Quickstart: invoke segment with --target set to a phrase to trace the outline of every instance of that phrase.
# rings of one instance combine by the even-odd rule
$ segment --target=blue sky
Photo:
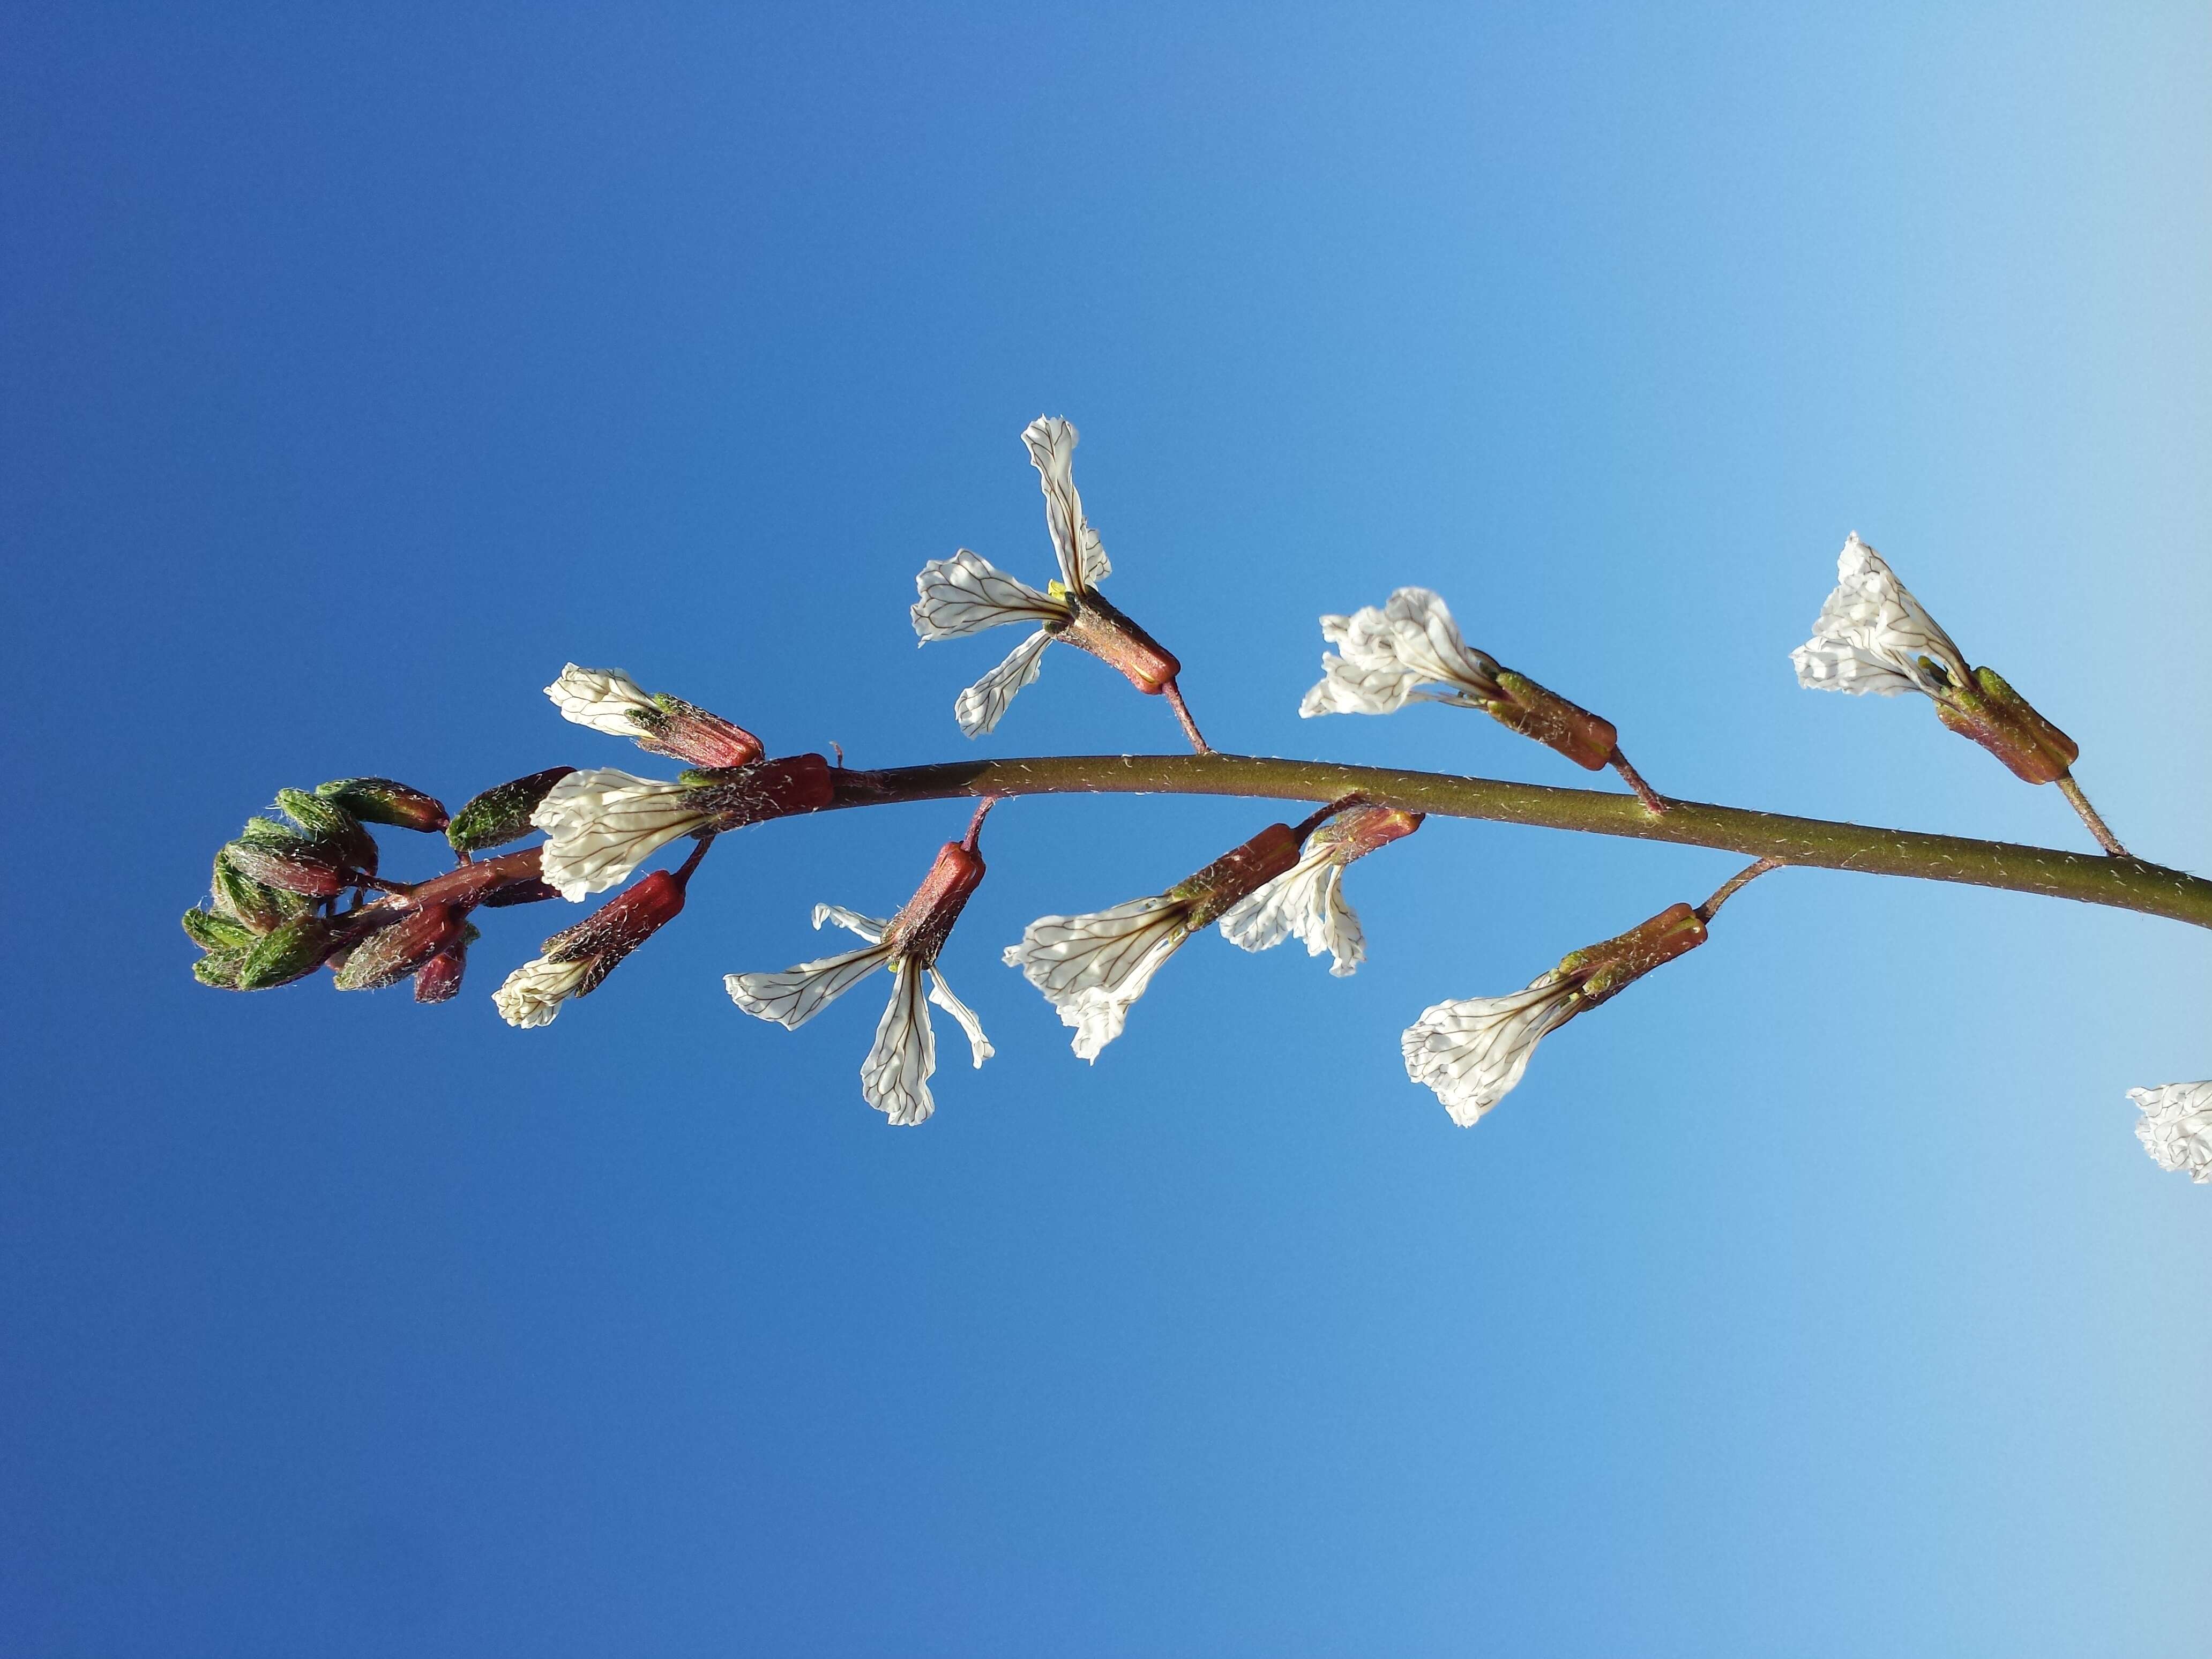
[[[2127,1087],[2212,1074],[2205,943],[2177,925],[2014,896],[1790,872],[1735,900],[1705,948],[1548,1042],[1522,1089],[1472,1132],[1404,1079],[1395,1034],[1430,1001],[1500,990],[1727,875],[1728,855],[1441,821],[1352,872],[1372,960],[1344,982],[1300,955],[1193,944],[1093,1069],[997,954],[1030,918],[1157,891],[1276,815],[1237,801],[1024,799],[994,816],[986,880],[943,962],[1000,1048],[980,1073],[947,1065],[926,1128],[893,1133],[858,1097],[873,988],[791,1035],[733,1011],[720,975],[811,955],[817,899],[883,914],[966,817],[956,803],[767,825],[716,848],[682,920],[545,1031],[507,1030],[487,995],[553,922],[495,913],[459,1000],[202,990],[178,926],[216,845],[282,786],[388,772],[448,798],[552,763],[652,766],[556,717],[538,690],[568,659],[622,665],[799,750],[841,743],[854,763],[1175,748],[1172,720],[1099,665],[1062,652],[980,746],[950,716],[1000,638],[913,648],[912,574],[962,544],[1035,580],[1049,561],[1019,429],[1042,410],[1084,428],[1079,476],[1125,606],[1182,655],[1193,708],[1219,746],[1579,783],[1565,761],[1451,710],[1300,723],[1324,613],[1433,586],[1481,647],[1613,719],[1647,776],[1684,797],[2085,848],[2071,813],[1941,729],[1924,706],[1802,694],[1788,668],[1853,528],[1888,555],[1945,626],[2081,741],[2084,786],[2146,856],[2212,870],[2206,776],[2212,33],[2197,8],[767,9],[195,10],[46,6],[0,20],[0,471],[19,718],[10,723],[9,1096],[0,1152],[0,1631],[40,1655],[2195,1652],[2212,1459],[2201,1443],[2212,1202],[2136,1146]]]

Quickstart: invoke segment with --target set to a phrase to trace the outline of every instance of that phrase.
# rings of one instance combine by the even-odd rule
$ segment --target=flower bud
[[[246,877],[268,887],[313,898],[334,897],[350,885],[346,867],[326,847],[295,836],[289,846],[240,839],[226,844],[222,856]]]
[[[687,702],[665,693],[653,695],[651,708],[632,711],[630,720],[646,734],[637,738],[639,747],[685,762],[691,766],[713,769],[743,767],[760,759],[765,750],[758,738],[735,724]]]
[[[1938,716],[1946,726],[1985,747],[2021,780],[2034,784],[2054,782],[2067,776],[2080,751],[2077,744],[2039,714],[1990,668],[1975,668],[1970,684],[1952,683],[1936,700]]]
[[[198,981],[212,988],[235,990],[240,988],[238,982],[240,971],[248,955],[244,951],[227,950],[209,952],[193,963],[192,971]]]
[[[484,908],[503,908],[526,903],[541,902],[561,897],[558,890],[533,874],[498,885],[487,891],[479,902]]]
[[[295,918],[261,939],[246,957],[237,975],[236,988],[251,991],[272,988],[307,976],[359,936],[360,924],[347,918],[331,918],[310,915]]]
[[[1227,853],[1169,890],[1170,897],[1190,902],[1187,929],[1194,933],[1207,927],[1247,895],[1291,868],[1298,861],[1300,838],[1288,825],[1272,823],[1245,843]]]
[[[183,913],[182,926],[188,936],[205,951],[243,951],[251,949],[258,937],[255,931],[242,922],[219,912],[193,908]]]
[[[379,850],[375,841],[352,814],[333,801],[294,789],[279,789],[276,801],[309,841],[331,854],[345,867],[374,875],[378,868]]]
[[[295,894],[270,888],[250,878],[234,866],[222,850],[215,860],[211,882],[211,898],[216,911],[244,925],[256,935],[264,934],[305,911],[311,902]]]
[[[449,817],[441,801],[389,778],[365,777],[330,781],[316,787],[315,794],[341,806],[359,820],[428,833],[445,830]]]
[[[1180,675],[1180,661],[1127,616],[1091,588],[1078,592],[1054,580],[1048,588],[1053,597],[1065,600],[1073,611],[1070,621],[1053,632],[1054,639],[1077,647],[1113,666],[1146,695],[1159,695]]]
[[[1509,728],[1551,747],[1587,769],[1600,770],[1608,764],[1619,738],[1613,725],[1516,672],[1501,668],[1494,677],[1504,696],[1483,703],[1486,712]]]
[[[461,937],[424,963],[415,975],[414,1000],[419,1004],[434,1004],[451,1000],[459,990],[465,973],[467,947],[481,936],[474,927],[464,922]]]
[[[460,939],[465,923],[460,906],[435,903],[407,909],[369,934],[351,949],[334,978],[336,988],[343,991],[382,989],[406,977]]]
[[[577,769],[561,765],[489,788],[467,801],[453,817],[446,830],[447,840],[459,853],[470,854],[506,844],[531,832],[532,812],[554,786]]]
[[[920,886],[887,925],[882,940],[894,956],[909,957],[924,968],[933,964],[967,901],[984,878],[986,866],[978,854],[957,842],[944,843],[933,866]]]
[[[830,805],[835,794],[831,769],[824,757],[811,753],[757,763],[739,771],[726,781],[696,788],[691,799],[697,809],[714,814],[708,827],[718,832],[793,814],[818,810]]]
[[[543,941],[543,960],[551,963],[590,963],[590,967],[570,995],[589,994],[629,953],[683,910],[685,896],[684,885],[668,872],[654,870],[592,915]]]

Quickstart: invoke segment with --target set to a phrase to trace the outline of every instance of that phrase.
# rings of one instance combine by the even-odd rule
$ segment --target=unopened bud
[[[242,922],[219,912],[193,908],[183,913],[182,924],[185,933],[204,950],[211,951],[250,950],[257,940],[258,933]]]
[[[222,850],[215,859],[210,886],[212,900],[216,911],[244,925],[256,935],[264,934],[307,909],[310,901],[298,895],[270,888],[252,878],[236,867]]]
[[[1092,654],[1124,674],[1144,694],[1158,695],[1177,678],[1181,665],[1177,659],[1137,623],[1091,588],[1078,592],[1056,580],[1050,585],[1051,594],[1072,605],[1072,620],[1056,630],[1054,637]]]
[[[1512,670],[1499,669],[1495,678],[1503,696],[1482,704],[1490,715],[1510,729],[1554,749],[1586,769],[1599,770],[1608,764],[1619,738],[1613,725]]]
[[[560,891],[534,875],[502,884],[489,890],[479,902],[484,908],[501,908],[559,898]]]
[[[336,988],[343,991],[382,989],[406,977],[459,939],[465,925],[461,908],[449,904],[429,904],[409,909],[371,933],[351,949],[334,978]]]
[[[434,1004],[451,1000],[460,988],[465,967],[467,947],[481,936],[477,929],[465,922],[460,939],[432,957],[415,975],[414,999],[419,1004]]]
[[[764,747],[755,735],[720,716],[669,694],[655,694],[650,708],[633,710],[629,720],[646,734],[636,739],[641,748],[678,759],[696,767],[715,769],[743,767],[762,758]]]
[[[246,959],[247,952],[235,950],[210,951],[193,963],[192,971],[198,982],[214,988],[238,990],[240,972]]]
[[[345,866],[325,846],[294,836],[288,845],[274,845],[240,839],[227,844],[222,856],[248,878],[264,885],[315,899],[336,896],[350,885]]]
[[[888,924],[883,939],[896,956],[909,958],[924,968],[934,963],[966,902],[983,878],[986,866],[979,854],[956,842],[943,844],[933,865],[917,890]]]
[[[432,833],[446,829],[449,816],[441,803],[428,794],[388,778],[364,777],[327,781],[318,786],[314,794],[340,805],[361,821]]]
[[[276,802],[309,841],[331,853],[342,866],[369,874],[376,873],[380,851],[373,837],[351,813],[337,802],[289,787],[277,791]]]
[[[1188,925],[1193,933],[1210,925],[1235,903],[1297,864],[1300,849],[1299,837],[1288,825],[1275,823],[1170,890],[1170,896],[1193,902]]]
[[[1707,936],[1705,922],[1687,903],[1678,903],[1620,935],[1568,954],[1555,970],[1553,983],[1572,983],[1578,994],[1577,1012],[1601,1004],[1644,975],[1704,943]]]
[[[724,781],[698,787],[693,798],[698,809],[714,814],[708,828],[721,831],[789,815],[818,810],[830,805],[835,794],[834,781],[827,759],[817,753],[759,762],[737,771]]]
[[[446,830],[447,837],[456,851],[471,854],[513,842],[532,830],[531,814],[556,783],[577,769],[561,765],[489,788],[468,800],[453,817]]]
[[[236,988],[250,991],[269,988],[301,979],[313,972],[358,936],[360,925],[347,919],[304,915],[284,924],[260,939],[245,958],[237,975]]]
[[[596,988],[617,963],[684,908],[684,884],[666,871],[653,871],[592,915],[543,941],[543,957],[548,963],[588,962],[592,964],[572,994],[583,995]]]
[[[1960,684],[1954,678],[1936,701],[1938,718],[1950,729],[1973,740],[1993,754],[2021,780],[2036,784],[2053,782],[2067,776],[2079,753],[2078,744],[2038,712],[1991,668],[1975,668],[1970,684]]]

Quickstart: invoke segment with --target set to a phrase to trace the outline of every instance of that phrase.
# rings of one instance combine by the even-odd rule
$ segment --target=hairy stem
[[[1792,817],[1670,799],[1658,815],[1632,796],[1387,769],[1212,753],[1194,755],[1028,757],[836,773],[834,808],[963,797],[1059,793],[1157,793],[1221,795],[1325,803],[1356,793],[1376,803],[1411,811],[1719,848],[1792,865],[1974,884],[2107,905],[2212,928],[2212,881],[2124,856],[2106,856]]]
[[[2099,842],[2111,856],[2124,858],[2130,856],[2090,803],[2074,778],[2069,774],[2057,780],[2058,787]]]

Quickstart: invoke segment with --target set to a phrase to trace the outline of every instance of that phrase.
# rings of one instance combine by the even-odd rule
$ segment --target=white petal
[[[1038,471],[1047,505],[1047,523],[1065,584],[1080,591],[1110,575],[1111,567],[1097,533],[1089,524],[1072,477],[1072,456],[1079,438],[1076,428],[1064,418],[1040,416],[1025,429],[1022,438]]]
[[[941,972],[933,967],[929,970],[931,987],[929,1000],[951,1015],[961,1026],[970,1042],[973,1067],[978,1068],[996,1052],[982,1031],[979,1017],[955,995]]]
[[[1932,672],[1918,660],[1924,655],[1944,665],[1956,682],[1966,683],[1970,673],[1962,653],[1897,578],[1883,559],[1852,532],[1838,557],[1838,586],[1827,597],[1808,642],[1792,653],[1792,661],[1802,687],[1854,693],[1892,696],[1913,690],[1936,696],[1944,689],[1941,676]]]
[[[1323,679],[1308,691],[1299,708],[1302,717],[1338,713],[1387,714],[1403,707],[1422,684],[1442,684],[1458,696],[1494,699],[1498,694],[1496,660],[1465,644],[1445,602],[1429,590],[1409,587],[1395,590],[1384,607],[1365,607],[1348,617],[1326,616],[1320,619],[1325,638],[1339,653],[1323,655]]]
[[[934,1105],[927,1084],[935,1065],[933,1036],[922,992],[923,972],[911,958],[902,957],[894,964],[894,988],[860,1073],[864,1097],[895,1126],[915,1126],[931,1115]]]
[[[956,700],[956,719],[964,734],[973,738],[994,730],[1018,691],[1034,681],[1041,671],[1041,655],[1054,636],[1050,631],[1041,629],[1024,641],[1005,659],[975,684],[963,690]]]
[[[1073,1046],[1079,1057],[1094,1060],[1099,1049],[1121,1033],[1129,1006],[1144,994],[1152,975],[1188,937],[1188,902],[1163,895],[1131,901],[1103,912],[1077,916],[1046,916],[1030,923],[1019,944],[1007,948],[1003,960],[1018,968],[1055,1006],[1064,1024],[1077,1030]]]
[[[1243,950],[1255,952],[1273,948],[1296,932],[1304,936],[1299,920],[1314,907],[1314,892],[1332,862],[1329,848],[1304,855],[1297,865],[1248,895],[1223,915],[1218,924],[1224,937]]]
[[[910,611],[915,627],[923,641],[952,638],[1010,623],[1067,619],[1071,607],[1001,572],[972,551],[963,548],[951,558],[927,563],[915,580],[920,598]]]
[[[1306,916],[1306,926],[1299,931],[1308,945],[1310,956],[1317,956],[1324,948],[1332,954],[1331,976],[1344,977],[1352,975],[1366,956],[1364,934],[1357,913],[1342,896],[1343,865],[1332,864],[1326,874],[1315,907]]]
[[[726,989],[739,1007],[750,1014],[796,1030],[889,958],[889,950],[878,945],[842,955],[803,963],[780,973],[731,974],[725,976]]]
[[[2173,1172],[2186,1172],[2196,1184],[2212,1183],[2212,1080],[2129,1090],[2129,1096],[2145,1115],[2136,1124],[2136,1137],[2161,1169]]]
[[[691,805],[691,790],[680,784],[637,777],[616,769],[574,772],[556,783],[532,814],[532,823],[549,834],[542,858],[542,878],[572,902],[620,883],[658,848],[705,824],[711,815]]]
[[[888,921],[868,917],[840,906],[817,902],[812,912],[812,926],[818,930],[827,921],[854,933],[871,945],[880,943],[889,926]]]
[[[1547,973],[1524,991],[1504,998],[1452,1000],[1432,1006],[1402,1035],[1401,1048],[1409,1078],[1433,1090],[1455,1123],[1470,1127],[1518,1084],[1539,1041],[1567,1017],[1571,988],[1547,983],[1553,976]]]
[[[586,669],[572,663],[567,665],[559,678],[544,690],[567,720],[610,735],[635,738],[647,729],[633,722],[631,716],[637,712],[657,713],[657,707],[647,694],[620,670]]]
[[[561,1003],[574,994],[578,987],[594,963],[588,956],[577,961],[553,962],[543,957],[532,959],[513,971],[492,997],[499,1013],[511,1025],[528,1030],[549,1024],[556,1017]]]

